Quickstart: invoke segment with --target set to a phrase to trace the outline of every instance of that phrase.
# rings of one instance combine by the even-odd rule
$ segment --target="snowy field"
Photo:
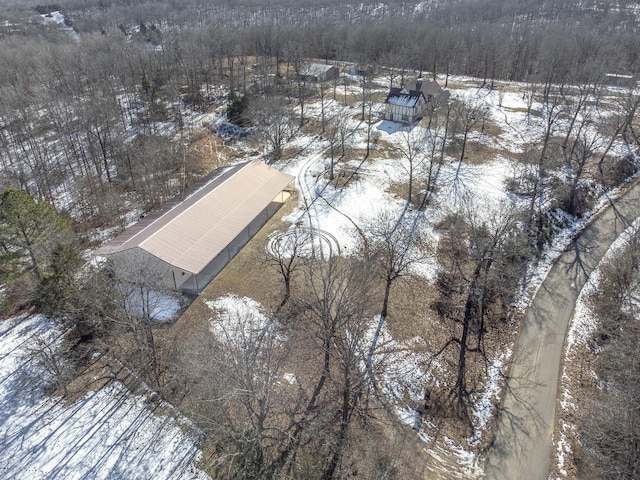
[[[40,315],[1,321],[0,329],[0,478],[17,480],[62,479],[185,479],[202,480],[210,478],[195,467],[201,453],[187,432],[191,427],[186,420],[154,414],[150,402],[140,396],[134,396],[120,383],[114,382],[69,404],[59,397],[51,399],[41,390],[47,376],[28,356],[31,342],[37,335],[51,343],[58,334],[51,322]]]
[[[477,216],[490,224],[511,207],[526,207],[529,199],[515,195],[506,188],[506,181],[514,175],[520,167],[514,157],[526,150],[527,144],[538,142],[544,133],[543,105],[527,98],[525,85],[499,84],[496,90],[480,89],[473,79],[453,77],[456,88],[450,89],[451,96],[481,108],[496,135],[488,135],[475,130],[470,133],[469,140],[494,150],[495,154],[483,163],[464,162],[459,166],[456,158],[446,157],[439,176],[436,196],[425,212],[408,212],[409,216],[424,215],[424,227],[435,246],[439,234],[432,227],[447,214],[455,211],[471,197]],[[295,177],[300,199],[299,206],[284,219],[324,233],[337,240],[341,254],[348,255],[360,249],[362,232],[382,214],[399,217],[406,208],[406,200],[390,192],[391,185],[409,181],[406,162],[394,151],[386,158],[338,163],[337,167],[358,171],[358,177],[345,187],[335,188],[328,180],[329,157],[326,142],[313,137],[297,136],[294,145],[305,148],[284,169]],[[474,395],[473,420],[475,431],[466,441],[467,445],[459,446],[447,437],[428,450],[434,455],[439,451],[460,456],[461,465],[469,466],[464,474],[470,478],[479,474],[475,466],[482,461],[469,451],[480,444],[500,399],[503,367],[509,363],[512,353],[512,345],[505,345],[490,361],[485,389]],[[552,241],[529,272],[516,307],[521,312],[527,308],[547,274],[553,262],[595,213],[606,205],[619,192],[611,191],[580,219],[563,218],[563,228],[557,227]],[[424,358],[412,352],[411,345],[397,343],[385,329],[377,354],[386,363],[385,389],[390,398],[399,399],[405,386],[423,384],[426,374],[417,366],[426,362]],[[389,121],[379,121],[373,128],[379,140],[391,145],[401,145],[407,128]],[[362,149],[366,147],[365,125],[353,120],[350,126],[353,132],[348,144]],[[412,271],[432,282],[438,270],[437,262],[431,257]],[[397,404],[398,415],[406,423],[415,428],[418,415],[411,408]],[[420,435],[426,443],[432,443],[433,435],[423,430]],[[332,101],[325,108],[329,116],[338,109]],[[410,396],[417,400],[423,392],[409,389]],[[410,135],[419,135],[424,127],[414,126]],[[558,120],[555,128],[561,131],[563,120]],[[307,112],[314,112],[314,107],[309,104]],[[603,110],[592,114],[607,115]]]

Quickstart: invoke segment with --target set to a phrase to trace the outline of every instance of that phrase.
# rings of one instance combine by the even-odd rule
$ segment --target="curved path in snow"
[[[596,217],[558,259],[543,282],[526,314],[509,373],[508,386],[500,409],[496,438],[490,451],[485,469],[485,479],[490,480],[548,480],[552,454],[552,438],[557,390],[562,363],[563,346],[571,317],[579,294],[586,280],[615,240],[640,214],[640,181],[635,181],[624,194]]]

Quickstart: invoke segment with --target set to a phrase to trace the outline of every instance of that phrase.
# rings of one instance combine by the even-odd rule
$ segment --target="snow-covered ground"
[[[50,398],[42,392],[47,376],[29,354],[33,339],[39,337],[51,344],[59,334],[52,322],[42,316],[30,316],[1,321],[0,329],[0,478],[29,480],[50,479],[184,479],[204,480],[210,478],[195,466],[201,454],[190,431],[196,432],[188,421],[179,417],[155,414],[153,405],[145,397],[132,395],[121,383],[114,381],[103,388],[89,393],[70,404],[60,397]]]
[[[297,186],[303,199],[298,207],[285,219],[294,223],[302,221],[312,227],[328,232],[337,239],[344,253],[348,254],[359,247],[361,240],[358,228],[363,229],[383,212],[399,215],[407,205],[405,200],[390,192],[390,186],[408,181],[408,168],[405,161],[395,151],[386,158],[366,161],[353,160],[347,163],[339,162],[336,167],[356,171],[358,176],[344,188],[335,188],[328,181],[326,173],[330,163],[327,143],[301,135],[296,137],[294,145],[307,147],[285,168],[286,172],[297,176]],[[472,197],[485,218],[489,218],[507,203],[519,201],[505,188],[505,180],[514,174],[514,162],[502,155],[496,155],[495,159],[483,164],[463,164],[458,172],[455,160],[449,157],[441,171],[435,208],[427,210],[426,214],[432,225],[464,198]],[[542,134],[542,126],[526,118],[526,100],[514,93],[505,93],[500,96],[495,91],[479,90],[473,85],[465,89],[452,91],[455,98],[473,98],[475,102],[482,103],[501,132],[497,141],[499,145],[507,145],[509,151],[520,151],[526,142],[532,141]],[[373,128],[380,140],[392,145],[402,143],[407,129],[396,123],[384,120],[376,123]],[[353,131],[348,145],[363,148],[366,144],[365,125],[354,120],[350,126]],[[336,102],[330,101],[325,106],[328,118],[337,111]],[[319,114],[318,105],[311,103],[305,107],[308,114]],[[418,136],[425,130],[417,125],[409,135]],[[417,164],[416,171],[422,166]]]
[[[10,462],[0,464],[0,473],[14,474],[33,462],[36,474],[24,478],[41,478],[54,471],[77,479],[86,474],[96,478],[106,478],[133,464],[142,478],[202,478],[192,465],[199,452],[188,437],[181,436],[178,424],[169,419],[159,419],[149,412],[142,399],[126,394],[123,387],[113,384],[109,389],[91,394],[70,406],[63,406],[61,400],[48,400],[40,393],[33,394],[24,408],[25,421],[18,420],[14,425],[24,425],[24,440],[11,440],[4,449]],[[327,180],[330,158],[327,139],[298,134],[286,145],[298,153],[280,168],[296,177],[300,203],[285,219],[296,225],[321,232],[337,244],[341,254],[351,255],[361,248],[363,231],[382,214],[399,216],[406,211],[406,200],[393,193],[391,187],[408,181],[408,167],[397,152],[373,155],[375,159],[340,161],[335,168],[357,173],[344,187],[336,187]],[[481,218],[489,221],[510,203],[517,205],[524,201],[507,190],[504,182],[515,173],[516,163],[507,153],[522,153],[527,143],[538,141],[545,129],[542,115],[528,115],[526,111],[540,112],[543,106],[533,101],[529,106],[527,96],[513,88],[479,89],[475,80],[451,77],[458,87],[451,89],[452,97],[481,105],[497,134],[491,135],[473,131],[468,140],[495,150],[495,156],[483,163],[464,162],[458,167],[456,158],[446,157],[433,201],[424,213],[410,211],[408,215],[425,215],[425,234],[436,244],[438,236],[432,227],[449,212],[459,207],[463,198],[472,198]],[[210,308],[223,313],[211,327],[218,340],[239,344],[251,332],[272,328],[254,300],[225,297],[208,303]],[[438,447],[458,456],[466,466],[479,463],[467,449],[479,443],[494,411],[492,405],[499,400],[499,380],[502,367],[510,360],[511,348],[506,347],[493,358],[485,386],[476,397],[473,411],[476,430],[463,447],[455,445],[448,439]],[[381,356],[390,351],[384,362],[386,367],[385,387],[390,395],[398,398],[405,385],[419,385],[425,374],[420,370],[426,359],[412,352],[411,344],[396,341],[385,330],[378,349]],[[589,218],[588,213],[580,222],[570,221],[563,230],[555,231],[555,238],[536,267],[530,272],[518,306],[525,309],[543,280],[552,262]],[[4,403],[14,410],[21,408],[20,384],[11,379],[22,365],[13,354],[5,353],[0,362],[0,393]],[[366,148],[366,124],[357,120],[359,108],[340,107],[337,101],[326,101],[324,108],[328,120],[346,110],[350,118],[348,147]],[[24,329],[36,331],[45,329],[46,319],[32,318],[3,329],[0,348],[20,352],[19,339],[13,334]],[[379,121],[372,128],[381,145],[399,145],[403,140],[404,128],[392,122]],[[69,440],[66,426],[47,420],[54,428],[44,439],[35,434],[45,431],[41,418],[59,418],[85,436],[81,442],[68,442],[70,450],[60,450]],[[191,113],[186,123],[213,127],[221,123],[219,115]],[[429,281],[434,279],[438,266],[433,258],[426,258],[413,270]],[[398,415],[414,427],[417,413],[405,405],[397,405]],[[307,117],[320,118],[320,103],[311,101],[305,107]],[[171,136],[175,131],[175,124],[153,124],[155,132]],[[240,337],[232,337],[239,318],[249,319]],[[160,455],[168,461],[149,464],[148,455]],[[8,423],[0,425],[0,434],[8,438]],[[421,438],[426,442],[433,440],[429,432],[421,431]],[[423,391],[409,391],[414,401],[418,401]],[[349,92],[358,96],[358,87],[350,87]],[[236,146],[242,151],[244,140],[237,140]],[[110,412],[104,419],[94,412]],[[33,453],[40,449],[48,454],[37,456]],[[96,418],[102,418],[100,424],[90,422]],[[127,439],[115,441],[118,435]],[[88,465],[99,465],[92,471]],[[380,103],[374,110],[380,112]]]
[[[457,87],[450,90],[452,97],[481,107],[493,134],[471,131],[468,140],[494,150],[496,155],[481,163],[464,161],[459,168],[455,158],[447,157],[440,173],[437,193],[424,215],[427,220],[424,225],[435,244],[439,238],[432,228],[447,213],[460,207],[464,199],[472,198],[478,216],[489,223],[510,205],[523,207],[529,201],[507,190],[505,183],[520,167],[514,158],[526,150],[527,145],[541,139],[545,128],[543,105],[530,99],[531,91],[524,85],[500,84],[495,90],[481,89],[473,78],[450,78]],[[398,152],[391,152],[387,158],[376,155],[375,160],[340,162],[335,167],[357,172],[357,176],[344,187],[335,187],[328,181],[329,157],[326,140],[298,135],[293,144],[302,151],[284,167],[287,173],[296,175],[300,201],[298,206],[285,220],[327,233],[338,242],[342,254],[349,255],[360,249],[362,232],[383,212],[398,216],[406,209],[406,200],[391,191],[391,185],[408,182],[408,169]],[[522,311],[529,305],[555,259],[595,213],[608,202],[605,197],[581,219],[563,218],[564,227],[556,229],[552,243],[548,245],[537,264],[531,268],[516,307]],[[467,439],[467,446],[451,448],[473,457],[466,449],[480,443],[500,396],[502,367],[510,361],[512,350],[508,344],[490,363],[485,387],[476,395],[473,410],[474,434]],[[424,364],[424,358],[414,358],[409,345],[396,345],[388,332],[383,331],[384,340],[378,347],[381,355],[385,350],[399,352],[389,357],[394,361],[387,361],[386,389],[391,397],[399,398],[404,385],[417,382],[424,374],[417,365]],[[389,121],[380,121],[373,127],[378,139],[388,145],[400,145],[407,128]],[[354,120],[350,127],[354,130],[348,145],[360,148],[366,147],[365,125]],[[416,413],[406,406],[398,405],[398,415],[408,424],[415,426]],[[429,280],[434,278],[439,266],[431,259],[421,266],[422,276]],[[309,114],[319,114],[318,105],[310,103],[306,107]],[[337,110],[329,101],[325,107],[328,118]],[[554,125],[554,131],[560,128],[566,120],[558,118]],[[426,443],[431,440],[430,432],[420,432]],[[417,401],[422,392],[410,392]],[[602,111],[592,111],[589,115],[603,115]],[[477,458],[467,463],[475,466]],[[357,107],[352,115],[357,118]],[[423,128],[416,125],[414,132]],[[618,192],[609,192],[610,197]]]
[[[240,297],[230,294],[211,301],[204,302],[210,309],[218,315],[211,322],[211,331],[219,342],[228,346],[239,350],[246,349],[250,345],[254,344],[265,335],[269,335],[273,340],[277,340],[278,336],[271,320],[266,317],[260,304],[256,301],[247,297]]]

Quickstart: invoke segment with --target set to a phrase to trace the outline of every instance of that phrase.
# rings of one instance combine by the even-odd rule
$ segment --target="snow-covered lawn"
[[[50,398],[41,391],[47,376],[28,356],[30,341],[37,335],[51,341],[58,333],[51,321],[39,315],[2,321],[0,328],[0,478],[32,480],[45,479],[190,479],[204,480],[210,477],[194,466],[201,455],[194,439],[187,432],[193,428],[186,420],[171,416],[154,414],[152,404],[144,397],[132,395],[122,384],[114,381],[99,390],[90,392],[70,405],[62,398]]]
[[[543,107],[538,101],[530,101],[531,87],[524,85],[500,84],[493,90],[478,88],[479,83],[469,78],[451,78],[458,85],[450,90],[452,98],[480,106],[486,113],[487,130],[469,132],[469,142],[480,144],[489,152],[489,158],[481,163],[464,161],[459,167],[457,158],[445,157],[433,200],[425,213],[425,226],[435,245],[439,238],[433,228],[446,214],[459,208],[465,199],[472,198],[478,217],[490,222],[510,205],[526,207],[529,200],[507,190],[506,181],[522,168],[517,156],[542,137],[545,127]],[[336,168],[358,173],[344,186],[336,187],[328,181],[329,157],[326,140],[300,135],[293,142],[303,150],[285,166],[287,173],[296,175],[300,201],[298,206],[285,220],[327,233],[337,240],[342,254],[349,255],[361,247],[361,235],[381,212],[398,216],[406,207],[406,200],[393,193],[391,186],[408,182],[408,168],[399,153],[377,154],[365,161],[338,162]],[[607,204],[605,198],[579,220],[562,217],[552,242],[529,272],[516,307],[521,311],[527,308],[556,258],[595,213]],[[512,354],[512,345],[505,345],[502,350],[494,352],[485,385],[474,398],[473,415],[475,431],[461,450],[480,444],[500,396],[502,366],[508,363]],[[386,389],[390,397],[398,399],[410,377],[415,384],[421,384],[415,379],[425,376],[418,366],[426,360],[412,353],[410,345],[395,344],[393,339],[385,330],[384,341],[379,346],[380,354],[391,347],[396,353],[387,360]],[[380,145],[402,145],[407,128],[394,122],[380,121],[373,128]],[[366,125],[353,120],[350,148],[366,148]],[[400,402],[397,406],[398,415],[408,424],[415,425],[416,413]],[[433,281],[438,267],[434,259],[420,268],[420,276]],[[319,115],[318,104],[308,103],[307,112]],[[328,117],[335,111],[335,105],[330,102],[325,106]],[[408,395],[418,401],[422,392],[412,390]],[[428,432],[420,432],[426,443],[432,439]],[[554,128],[560,128],[565,119],[559,119]],[[414,125],[416,132],[424,127]]]
[[[256,301],[247,297],[240,297],[230,294],[211,301],[204,302],[210,309],[218,315],[211,322],[211,331],[219,342],[230,347],[242,350],[257,342],[263,336],[270,335],[273,340],[278,340],[278,335],[271,321],[263,314],[261,305]]]

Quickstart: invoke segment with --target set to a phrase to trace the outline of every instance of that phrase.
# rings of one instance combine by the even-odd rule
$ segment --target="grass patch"
[[[481,165],[492,161],[499,156],[507,156],[511,154],[503,149],[498,149],[480,142],[471,141],[467,141],[467,145],[465,153],[464,163],[472,165]]]
[[[228,164],[228,160],[236,155],[235,151],[226,146],[224,140],[203,130],[198,130],[194,135],[193,140],[188,149],[188,156],[197,158],[197,167],[203,171],[208,172],[212,171],[219,167],[224,166]]]

